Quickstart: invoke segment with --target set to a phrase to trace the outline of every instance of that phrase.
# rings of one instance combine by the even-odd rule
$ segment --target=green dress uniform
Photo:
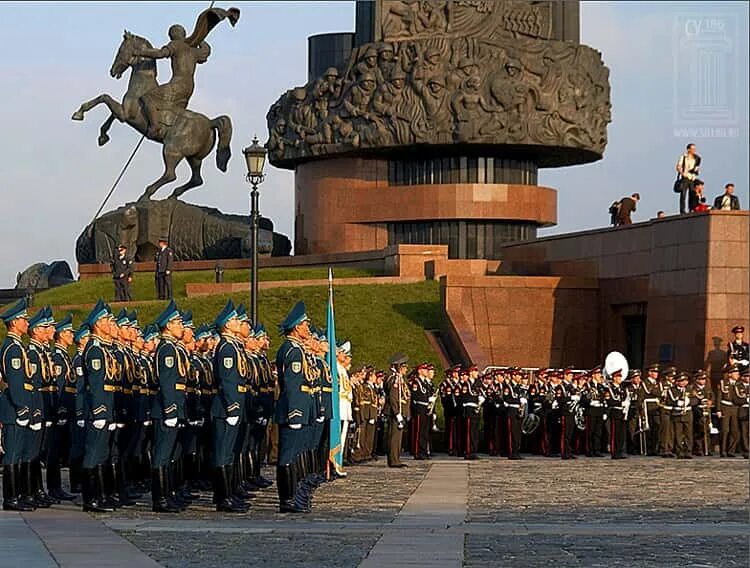
[[[668,405],[672,407],[672,424],[675,438],[674,447],[678,458],[683,459],[691,459],[693,446],[693,415],[692,406],[696,405],[697,401],[691,397],[691,393],[686,387],[684,383],[688,379],[686,374],[682,373],[678,377],[677,384],[669,389],[667,397]]]
[[[735,397],[736,382],[732,377],[721,379],[717,393],[718,402],[717,409],[721,414],[720,422],[721,438],[721,457],[732,457],[736,449],[739,437],[738,409],[735,403]]]
[[[386,398],[385,414],[387,418],[389,427],[388,450],[388,467],[405,467],[400,458],[402,443],[403,431],[410,416],[410,392],[405,380],[398,371],[398,367],[408,361],[407,356],[399,354],[393,357],[391,361],[392,373],[385,384]]]

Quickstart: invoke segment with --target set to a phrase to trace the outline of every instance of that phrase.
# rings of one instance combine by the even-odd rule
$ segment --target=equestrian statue
[[[127,70],[131,69],[127,90],[121,104],[105,93],[83,104],[72,116],[73,120],[83,120],[86,112],[103,103],[110,109],[111,114],[101,127],[98,142],[101,147],[109,141],[108,131],[115,119],[128,124],[147,138],[163,145],[164,174],[148,187],[138,201],[149,200],[158,189],[176,179],[176,167],[184,158],[188,161],[192,174],[188,182],[174,189],[169,198],[177,198],[188,190],[202,185],[201,169],[202,161],[212,150],[217,140],[216,163],[219,170],[225,173],[231,153],[230,148],[232,126],[230,118],[224,114],[212,119],[187,108],[194,89],[194,77],[197,65],[207,62],[211,52],[210,46],[205,40],[211,30],[226,18],[233,27],[241,15],[237,8],[210,8],[199,15],[193,33],[188,37],[182,25],[176,24],[169,28],[169,44],[156,50],[148,40],[126,31],[110,71],[112,77],[120,79]],[[158,84],[156,60],[169,58],[171,63],[172,76],[168,83]]]

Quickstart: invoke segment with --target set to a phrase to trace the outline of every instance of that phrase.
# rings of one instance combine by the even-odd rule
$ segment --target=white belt
[[[476,403],[466,402],[468,403],[463,403],[463,406],[466,407],[478,407],[478,404]]]
[[[518,404],[507,404],[506,402],[506,406],[508,407],[515,408],[520,408],[520,405]]]
[[[644,403],[657,403],[659,399],[657,398],[647,398],[649,399],[644,399]]]
[[[721,404],[729,406],[734,406],[734,403],[733,403],[729,401],[723,400],[722,399]]]
[[[742,405],[742,408],[746,408],[750,407],[750,404],[746,404]]]
[[[619,406],[612,406],[614,407],[610,407],[613,409],[622,411],[623,409],[623,407]]]
[[[665,410],[673,410],[673,407],[671,406],[663,406],[662,409]]]
[[[591,407],[601,407],[602,405],[603,404],[599,401],[591,401],[590,404]]]
[[[428,402],[419,401],[415,401],[414,400],[415,404],[424,406],[429,407],[430,403]]]

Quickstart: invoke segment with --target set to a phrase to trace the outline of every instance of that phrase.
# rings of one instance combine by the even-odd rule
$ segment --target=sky
[[[629,2],[583,2],[581,9],[581,42],[600,50],[610,71],[613,110],[604,159],[592,164],[540,171],[539,184],[558,189],[558,226],[540,231],[540,236],[599,227],[608,223],[607,210],[612,201],[637,191],[642,196],[633,220],[646,220],[661,210],[675,214],[678,205],[672,190],[677,159],[688,142],[695,142],[703,159],[701,177],[706,180],[706,192],[711,198],[723,191],[724,182],[735,182],[743,208],[748,206],[748,2]],[[128,79],[113,80],[108,73],[125,29],[148,38],[155,45],[164,45],[169,25],[180,22],[190,31],[197,15],[210,3],[108,2],[21,3],[1,2],[0,31],[5,47],[0,53],[0,126],[0,288],[14,286],[17,273],[34,263],[67,260],[75,273],[75,240],[92,217],[141,136],[124,124],[114,123],[109,144],[97,147],[98,128],[110,113],[102,106],[90,112],[83,123],[69,119],[80,103],[105,92],[120,100]],[[205,185],[184,195],[186,201],[244,214],[249,210],[249,194],[241,151],[255,135],[266,140],[266,110],[288,88],[306,83],[308,35],[354,30],[354,2],[217,2],[220,7],[235,5],[243,11],[236,29],[223,24],[211,33],[212,58],[198,69],[195,92],[189,107],[210,116],[229,114],[234,122],[233,158],[225,175],[214,168],[212,155],[203,167]],[[277,231],[293,236],[293,172],[269,167],[260,198],[261,213],[273,220]],[[159,146],[147,141],[140,149],[105,210],[136,199],[163,171]],[[167,62],[158,68],[161,82],[169,78]],[[178,169],[178,181],[189,178],[187,164]],[[172,185],[156,195],[166,198]]]

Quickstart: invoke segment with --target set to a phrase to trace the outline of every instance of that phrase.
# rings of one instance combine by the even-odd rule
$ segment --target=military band
[[[714,392],[705,371],[688,372],[653,364],[643,371],[594,368],[590,370],[495,368],[482,373],[475,367],[451,366],[437,385],[434,365],[420,362],[410,373],[407,355],[393,355],[388,375],[370,366],[352,369],[352,345],[348,342],[329,347],[325,333],[311,325],[302,301],[295,305],[279,327],[284,338],[273,363],[269,359],[270,340],[263,325],[252,326],[243,307],[229,302],[213,322],[195,327],[191,312],[181,312],[172,300],[151,325],[141,328],[136,311],[115,313],[101,299],[76,330],[71,315],[56,322],[49,306],[30,314],[23,299],[0,314],[8,332],[0,350],[0,460],[3,476],[3,508],[25,512],[75,499],[79,491],[84,511],[105,512],[138,504],[150,489],[152,511],[172,514],[186,509],[204,491],[212,490],[217,512],[246,513],[256,493],[273,485],[260,471],[267,456],[276,453],[276,482],[281,513],[309,513],[314,493],[322,484],[347,475],[330,457],[330,429],[340,428],[344,466],[354,466],[386,455],[389,467],[407,467],[402,458],[405,449],[416,460],[432,459],[434,442],[452,456],[474,461],[482,448],[491,455],[519,459],[526,453],[572,460],[577,455],[623,459],[629,454],[684,458],[710,455],[717,445],[722,457],[748,456],[750,389],[747,345],[741,325],[734,328],[727,363]],[[333,378],[325,356],[332,347],[336,352],[339,393],[333,393]],[[331,424],[334,405],[339,405],[341,424]],[[64,489],[62,467],[69,467],[69,487]],[[434,435],[442,423],[443,436]]]

